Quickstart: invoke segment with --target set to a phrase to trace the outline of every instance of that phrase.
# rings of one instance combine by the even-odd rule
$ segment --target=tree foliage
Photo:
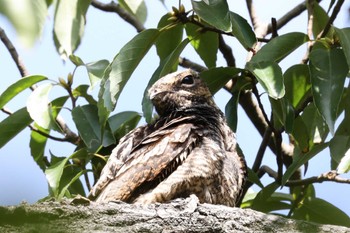
[[[17,30],[21,39],[31,45],[40,34],[49,8],[54,8],[53,35],[58,54],[74,64],[75,68],[65,79],[51,80],[41,75],[27,75],[7,88],[0,96],[0,106],[9,116],[0,123],[0,147],[2,147],[27,126],[31,128],[30,146],[33,159],[45,173],[49,186],[50,196],[55,198],[72,197],[78,194],[86,195],[83,186],[91,187],[87,173],[92,173],[97,178],[108,156],[121,137],[136,126],[142,116],[136,112],[113,113],[120,95],[133,73],[153,45],[161,61],[149,80],[148,87],[164,75],[175,70],[180,66],[193,68],[199,71],[213,93],[223,88],[232,95],[225,108],[227,120],[232,129],[237,129],[237,108],[239,103],[246,111],[248,116],[263,137],[255,162],[249,170],[249,181],[245,191],[254,183],[262,189],[257,193],[247,192],[241,206],[267,212],[287,210],[287,217],[325,223],[350,226],[350,219],[345,213],[326,201],[316,196],[313,184],[328,181],[350,184],[349,180],[339,176],[350,170],[350,131],[349,127],[350,105],[350,90],[348,84],[350,61],[350,28],[336,28],[333,22],[342,6],[343,0],[331,1],[328,9],[323,9],[316,0],[311,0],[290,11],[307,11],[310,20],[308,33],[292,32],[278,35],[278,30],[285,25],[282,21],[275,21],[262,31],[250,7],[250,22],[230,9],[226,0],[212,0],[192,1],[188,10],[182,5],[176,6],[161,18],[157,28],[145,29],[143,25],[147,14],[146,4],[141,0],[102,3],[96,0],[84,1],[76,0],[38,1],[22,0],[23,8],[16,8],[10,0],[1,0],[0,12],[6,16]],[[121,48],[112,61],[103,60],[87,63],[74,54],[83,37],[87,11],[91,6],[106,12],[116,12],[139,31]],[[307,169],[308,161],[326,148],[330,149],[330,171],[317,177],[301,178],[300,169],[303,165]],[[77,146],[75,152],[65,157],[45,156],[45,148],[48,140],[67,141]],[[236,67],[231,47],[224,40],[234,36],[249,55],[244,67]],[[21,92],[31,87],[32,91],[24,108],[12,113],[6,111],[3,107]],[[298,60],[283,73],[279,63],[302,46],[307,47],[305,57]],[[261,164],[267,146],[276,154],[277,172]],[[181,53],[188,46],[192,46],[205,65],[200,65],[181,57]],[[78,132],[72,132],[58,115],[63,108],[71,108],[71,118]],[[74,85],[75,70],[79,67],[85,67],[88,75],[85,84]],[[152,107],[146,93],[142,101],[143,116],[149,123],[152,119]],[[48,96],[54,87],[65,89],[61,97],[51,100]],[[217,67],[216,61],[218,53],[222,53],[227,62],[226,67]],[[266,173],[273,177],[271,184],[263,185],[259,179]],[[269,95],[269,103],[263,104],[260,98],[263,91]],[[282,193],[277,190],[282,186],[290,187],[290,194]],[[98,96],[90,95],[89,90],[94,87],[99,89]],[[77,105],[77,99],[85,100],[85,105]],[[52,136],[52,130],[63,136],[59,137]],[[266,109],[271,109],[272,115],[268,116]],[[288,135],[289,141],[284,140],[283,135]],[[252,1],[247,0],[247,5],[251,7]],[[3,40],[8,48],[10,41]],[[20,15],[27,15],[24,21]],[[291,14],[288,20],[296,16]]]

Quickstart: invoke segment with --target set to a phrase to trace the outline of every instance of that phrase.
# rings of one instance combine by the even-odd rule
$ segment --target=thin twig
[[[350,179],[347,179],[339,176],[339,174],[334,170],[320,174],[319,176],[315,176],[304,179],[296,180],[290,180],[286,182],[285,186],[290,187],[309,185],[315,183],[332,182],[347,184],[350,184]],[[265,174],[267,174],[271,177],[277,180],[278,176],[277,172],[274,171],[274,170],[267,166],[262,166],[258,174],[260,178]]]
[[[267,127],[263,137],[263,139],[261,143],[255,159],[254,163],[252,167],[252,171],[257,172],[259,169],[261,165],[263,157],[265,153],[267,147],[269,143],[270,139],[272,135],[272,131],[270,127]]]
[[[227,66],[232,67],[236,67],[236,64],[234,56],[232,52],[232,48],[226,44],[222,35],[223,34],[219,34],[219,49],[226,61],[227,65]]]
[[[51,139],[57,141],[67,142],[68,140],[65,138],[60,138],[47,134],[47,133],[40,130],[31,125],[28,125],[29,128],[33,131],[34,131],[43,136]],[[8,115],[12,115],[13,113],[13,112],[6,108],[2,108],[1,111]]]
[[[28,76],[28,72],[21,59],[16,49],[10,40],[7,36],[4,30],[0,27],[0,38],[3,43],[9,52],[19,71],[22,77]]]
[[[145,30],[145,28],[143,24],[134,16],[131,14],[130,14],[125,10],[118,4],[113,1],[112,1],[109,3],[103,3],[96,0],[92,0],[91,3],[91,5],[100,10],[108,12],[113,12],[119,15],[120,17],[133,26],[134,26],[138,33],[144,30]]]
[[[276,26],[277,24],[277,29],[279,29],[286,25],[288,23],[302,13],[307,9],[306,4],[306,2],[304,1],[296,6],[291,10],[288,12],[278,20],[277,21]],[[267,34],[270,34],[272,31],[272,25],[270,24],[268,25]],[[323,0],[317,0],[317,2],[321,2]]]
[[[322,38],[326,36],[329,31],[331,27],[331,26],[336,18],[344,2],[344,0],[338,0],[328,21],[326,25],[319,38]]]

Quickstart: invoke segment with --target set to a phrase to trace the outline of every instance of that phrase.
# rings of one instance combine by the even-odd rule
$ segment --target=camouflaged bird
[[[229,206],[235,206],[240,197],[246,176],[245,162],[239,151],[234,134],[226,123],[223,114],[216,105],[208,88],[195,71],[186,70],[172,73],[158,80],[149,90],[149,96],[159,116],[154,123],[136,128],[121,139],[118,145],[113,151],[97,182],[90,192],[90,199],[94,199],[98,202],[106,202],[119,200],[131,203],[146,203],[165,202],[180,197],[187,197],[194,193],[202,203],[223,204]]]

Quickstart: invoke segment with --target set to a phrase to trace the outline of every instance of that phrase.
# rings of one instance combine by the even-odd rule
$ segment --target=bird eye
[[[181,82],[183,84],[190,85],[194,84],[194,79],[192,75],[188,75],[184,77]]]

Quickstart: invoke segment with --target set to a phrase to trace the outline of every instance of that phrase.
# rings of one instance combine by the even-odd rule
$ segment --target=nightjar
[[[235,135],[227,124],[223,114],[214,102],[208,87],[194,70],[186,70],[169,74],[157,81],[149,90],[149,96],[159,116],[154,123],[136,128],[123,137],[108,159],[99,179],[91,190],[89,198],[98,202],[106,202],[119,200],[131,203],[147,203],[164,202],[181,197],[187,197],[192,194],[196,195],[201,202],[231,206],[235,206],[240,198],[246,177],[246,168],[244,159],[237,145]]]

